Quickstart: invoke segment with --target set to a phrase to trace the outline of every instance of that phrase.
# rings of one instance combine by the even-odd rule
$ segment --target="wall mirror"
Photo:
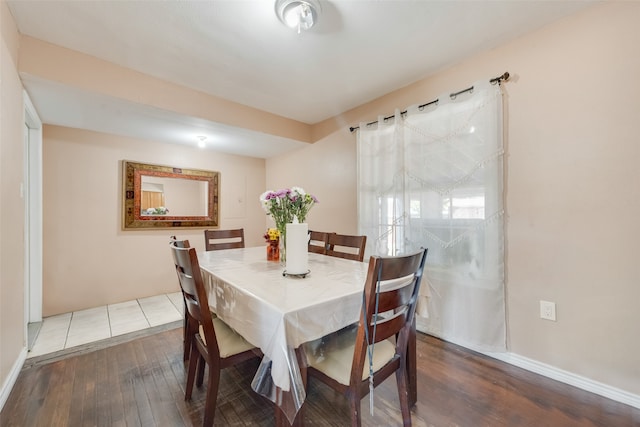
[[[123,160],[123,229],[145,229],[183,227],[205,227],[209,228],[218,226],[219,185],[219,172],[181,168],[141,163]]]

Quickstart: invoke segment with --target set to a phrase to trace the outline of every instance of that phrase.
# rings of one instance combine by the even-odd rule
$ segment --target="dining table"
[[[236,249],[198,252],[198,258],[205,285],[207,285],[210,310],[249,342],[261,350],[264,355],[251,384],[252,389],[276,404],[276,425],[303,425],[302,409],[306,394],[305,388],[306,382],[304,352],[299,351],[305,344],[357,323],[361,314],[362,296],[369,263],[350,260],[308,252],[308,273],[299,275],[288,275],[280,261],[268,261],[265,246]],[[415,321],[410,343],[408,361],[411,405],[416,402],[415,341]]]

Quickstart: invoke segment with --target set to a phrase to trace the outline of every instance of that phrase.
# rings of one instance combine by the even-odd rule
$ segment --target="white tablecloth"
[[[266,247],[260,247],[203,252],[198,253],[199,262],[206,283],[209,287],[209,306],[219,317],[251,343],[262,350],[265,356],[253,384],[254,389],[280,404],[273,388],[277,388],[293,394],[295,412],[286,414],[290,419],[301,406],[304,396],[299,367],[295,357],[295,348],[304,343],[321,337],[358,321],[362,303],[362,292],[368,267],[366,263],[309,253],[309,274],[304,278],[283,276],[284,267],[278,262],[266,261]]]

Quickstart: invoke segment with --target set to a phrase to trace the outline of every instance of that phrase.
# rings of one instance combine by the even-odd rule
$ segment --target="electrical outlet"
[[[552,302],[540,300],[540,317],[547,320],[556,321],[556,303]]]

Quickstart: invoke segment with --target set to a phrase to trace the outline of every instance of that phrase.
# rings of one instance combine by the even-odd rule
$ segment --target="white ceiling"
[[[423,0],[321,0],[322,10],[318,25],[300,35],[283,25],[274,14],[274,0],[149,1],[59,1],[9,0],[8,4],[21,33],[194,89],[305,123],[314,124],[433,74],[469,56],[498,46],[510,40],[591,5],[594,1],[560,0],[445,1]],[[170,142],[193,142],[193,135],[220,133],[218,150],[261,157],[268,157],[304,144],[299,142],[260,134],[268,143],[255,144],[255,133],[95,94],[23,75],[24,84],[44,122]]]

